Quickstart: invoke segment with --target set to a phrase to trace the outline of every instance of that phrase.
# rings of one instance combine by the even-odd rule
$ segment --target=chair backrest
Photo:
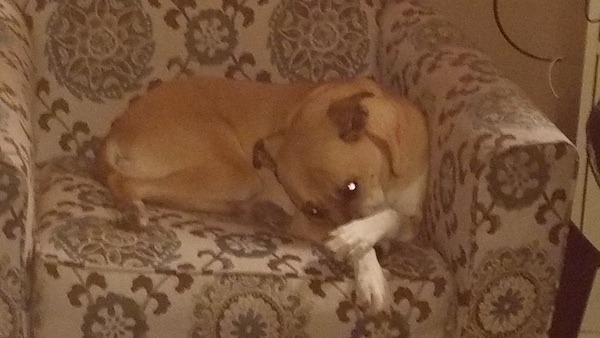
[[[35,109],[36,161],[41,161],[65,154],[89,155],[116,116],[125,109],[129,101],[161,82],[177,76],[196,74],[260,81],[283,82],[305,80],[319,81],[375,73],[375,56],[378,33],[376,16],[380,1],[342,0],[218,0],[205,1],[183,0],[65,0],[61,1],[29,1],[25,10],[32,28],[37,75],[33,100]]]

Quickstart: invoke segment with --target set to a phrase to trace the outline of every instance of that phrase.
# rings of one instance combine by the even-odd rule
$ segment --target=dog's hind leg
[[[119,222],[122,226],[133,228],[145,228],[149,222],[148,213],[142,199],[137,194],[135,188],[135,179],[131,179],[123,176],[121,174],[114,172],[106,178],[106,183],[115,199],[117,207],[120,213]]]
[[[245,160],[242,152],[237,153],[237,145],[230,139],[224,140],[221,147],[214,151],[189,151],[177,162],[162,159],[145,147],[122,147],[116,138],[104,143],[98,157],[97,166],[97,177],[109,187],[121,211],[123,223],[128,226],[143,227],[148,223],[144,202],[157,203],[177,208],[223,213],[234,211],[245,201],[260,194],[262,190],[262,181],[257,171],[250,162]]]
[[[226,213],[237,212],[246,207],[247,203],[260,195],[263,189],[262,180],[254,168],[249,164],[239,162],[238,164],[210,162],[198,167],[189,168],[177,171],[163,177],[154,179],[127,179],[126,186],[133,201],[137,200],[159,204],[180,209],[220,213]]]

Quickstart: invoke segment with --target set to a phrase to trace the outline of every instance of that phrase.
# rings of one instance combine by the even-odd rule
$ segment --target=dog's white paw
[[[353,260],[357,260],[363,256],[380,240],[385,237],[393,236],[398,230],[399,214],[395,211],[391,209],[385,209],[370,216],[352,221],[333,230],[330,234],[331,239],[324,244],[335,254],[338,259],[344,259],[349,258]]]
[[[356,288],[357,302],[359,306],[365,309],[367,313],[376,314],[387,309],[389,304],[390,296],[385,276],[381,267],[375,259],[374,263],[370,258],[357,263],[355,274],[356,274]]]
[[[330,233],[330,238],[325,244],[328,249],[332,251],[337,259],[344,259],[348,258],[352,260],[356,260],[364,256],[377,242],[380,238],[380,234],[375,231],[367,231],[368,229],[374,227],[369,227],[368,220],[356,220],[337,228]]]

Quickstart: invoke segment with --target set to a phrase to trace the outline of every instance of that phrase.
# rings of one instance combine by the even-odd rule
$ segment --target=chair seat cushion
[[[91,336],[114,328],[114,316],[120,316],[122,329],[136,336],[252,337],[389,336],[441,336],[452,305],[454,286],[446,264],[434,249],[413,244],[396,245],[380,258],[387,273],[392,309],[389,313],[376,316],[365,315],[355,304],[353,270],[344,263],[335,260],[321,245],[274,233],[269,227],[250,220],[199,213],[189,213],[149,205],[150,225],[143,231],[126,230],[117,223],[118,213],[107,189],[92,178],[90,159],[66,157],[39,165],[35,264],[36,278],[34,289],[36,314],[39,318],[36,330],[40,336]],[[276,223],[289,217],[283,210],[267,204],[262,212],[266,222]]]

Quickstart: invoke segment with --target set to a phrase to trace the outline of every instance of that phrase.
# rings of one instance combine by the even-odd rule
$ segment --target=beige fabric
[[[116,211],[106,188],[89,177],[90,160],[67,157],[40,167],[40,215],[36,269],[35,306],[39,320],[38,334],[43,337],[71,336],[80,331],[86,337],[115,330],[111,321],[120,316],[128,318],[122,330],[135,336],[168,337],[335,337],[372,335],[382,337],[421,333],[433,337],[442,335],[454,291],[447,265],[432,247],[396,244],[380,258],[388,273],[389,288],[393,291],[392,310],[388,316],[373,317],[365,315],[354,303],[354,280],[351,267],[334,259],[322,246],[283,236],[273,236],[261,218],[244,217],[240,219],[198,214],[194,215],[154,207],[150,209],[150,227],[142,233],[124,230],[115,224]],[[274,205],[266,205],[257,214],[269,213],[273,225],[289,221],[290,216]]]
[[[546,337],[563,260],[576,159],[575,149],[511,81],[506,79],[446,21],[416,1],[404,0],[220,0],[199,2],[187,0],[76,0],[72,1],[0,1],[0,277],[0,337],[24,337],[31,326],[40,337],[93,336],[113,328],[136,337],[215,336],[216,330],[233,337],[310,336],[441,336],[441,330],[454,337]],[[383,259],[390,274],[394,306],[390,316],[374,321],[353,306],[351,275],[345,266],[332,260],[320,246],[264,234],[258,226],[287,221],[287,214],[268,204],[250,219],[216,219],[208,215],[193,215],[153,208],[154,222],[149,232],[131,233],[113,227],[116,215],[107,191],[89,178],[89,158],[113,118],[133,99],[161,81],[191,73],[278,82],[370,75],[412,99],[427,113],[431,135],[431,173],[425,223],[429,247],[398,246]]]
[[[29,321],[26,307],[28,278],[26,271],[26,263],[31,254],[33,221],[33,151],[31,141],[32,127],[32,111],[30,102],[32,90],[31,84],[33,80],[32,71],[31,39],[23,17],[16,6],[11,1],[2,1],[0,5],[0,231],[0,337],[18,337],[26,335]]]

